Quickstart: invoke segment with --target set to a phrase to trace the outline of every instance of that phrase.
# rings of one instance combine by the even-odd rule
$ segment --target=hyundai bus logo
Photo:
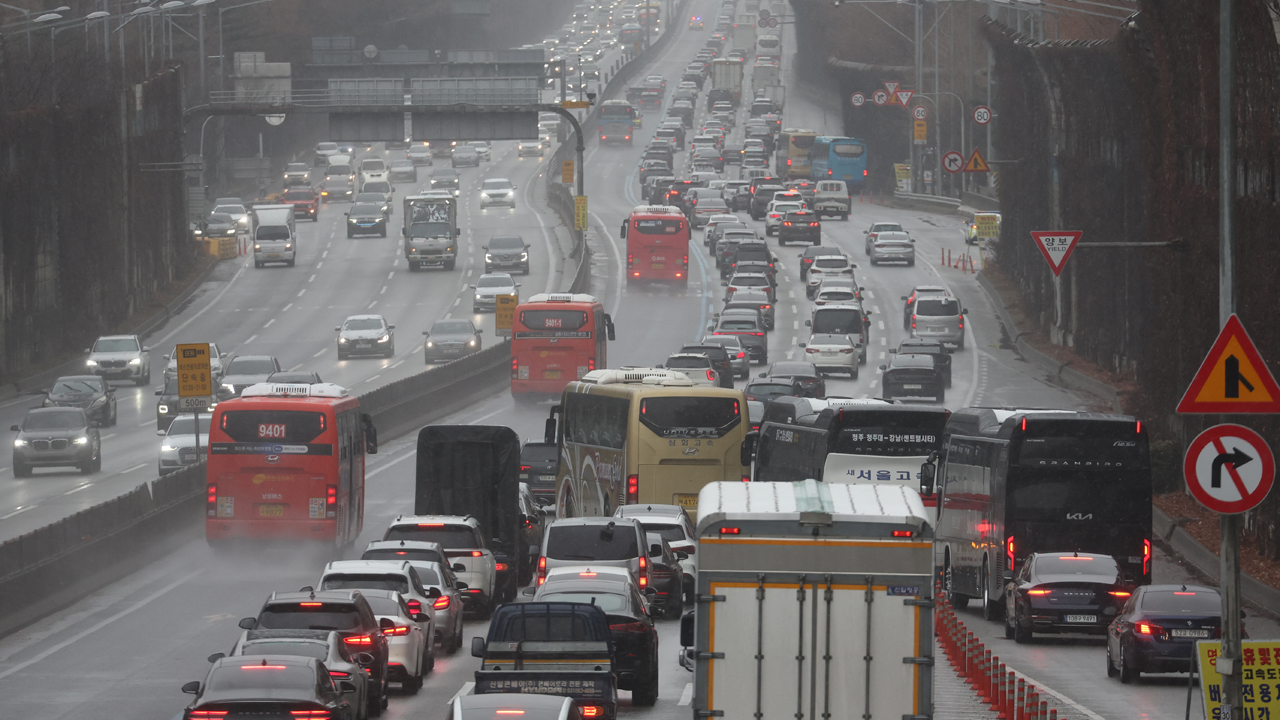
[[[684,455],[693,455],[699,453],[699,448],[695,447],[684,447],[682,451]]]
[[[280,459],[280,455],[269,455],[265,457],[265,462],[269,464],[273,464],[277,463]]]

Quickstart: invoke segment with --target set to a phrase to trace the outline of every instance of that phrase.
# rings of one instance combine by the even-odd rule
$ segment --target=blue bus
[[[865,184],[867,177],[867,161],[865,141],[853,138],[829,136],[817,136],[810,150],[810,178],[817,180],[843,180],[850,192],[861,189]]]

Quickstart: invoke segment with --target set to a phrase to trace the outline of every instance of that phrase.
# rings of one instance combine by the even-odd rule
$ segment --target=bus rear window
[[[838,157],[847,158],[859,158],[865,153],[865,147],[859,144],[843,143],[838,143],[831,146],[834,152]]]
[[[674,234],[680,231],[684,225],[684,221],[677,219],[637,219],[632,222],[632,226],[640,233],[648,235],[669,235]]]
[[[224,412],[221,422],[221,430],[236,442],[251,442],[310,443],[324,432],[327,426],[326,416],[322,413],[305,411],[265,410],[237,410]]]
[[[739,402],[732,398],[710,397],[683,397],[655,397],[642,399],[640,409],[640,421],[660,437],[718,438],[725,435],[741,421]]]
[[[1148,463],[1146,438],[1138,433],[1134,422],[1117,422],[1093,423],[1075,421],[1041,420],[1029,418],[1018,451],[1017,464],[1025,466],[1094,469],[1147,467]]]
[[[801,149],[809,149],[815,143],[816,137],[809,135],[790,136],[790,143],[795,147]]]
[[[588,318],[588,312],[573,310],[527,310],[520,313],[520,324],[532,330],[546,329],[555,330],[576,330],[586,325]]]

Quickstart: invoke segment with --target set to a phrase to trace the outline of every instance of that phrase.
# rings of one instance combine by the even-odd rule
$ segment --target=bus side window
[[[339,452],[339,460],[344,461],[349,459],[349,415],[345,414],[338,414],[337,428]]]
[[[360,417],[356,415],[355,411],[351,411],[349,419],[349,425],[351,429],[350,437],[351,445],[351,453],[353,458],[363,456],[365,453],[364,443],[362,442],[363,434]]]

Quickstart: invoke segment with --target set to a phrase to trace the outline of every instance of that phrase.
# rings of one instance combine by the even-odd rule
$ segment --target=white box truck
[[[296,237],[293,205],[276,204],[278,205],[256,205],[251,209],[256,219],[253,223],[254,230],[253,245],[255,267],[260,268],[269,263],[282,263],[290,267],[294,266],[296,255]]]
[[[933,717],[933,533],[918,492],[899,486],[829,484],[810,480],[793,483],[710,483],[699,492],[697,529],[699,566],[696,609],[681,622],[682,664],[694,668],[693,718],[785,718],[799,720],[927,720]]]

